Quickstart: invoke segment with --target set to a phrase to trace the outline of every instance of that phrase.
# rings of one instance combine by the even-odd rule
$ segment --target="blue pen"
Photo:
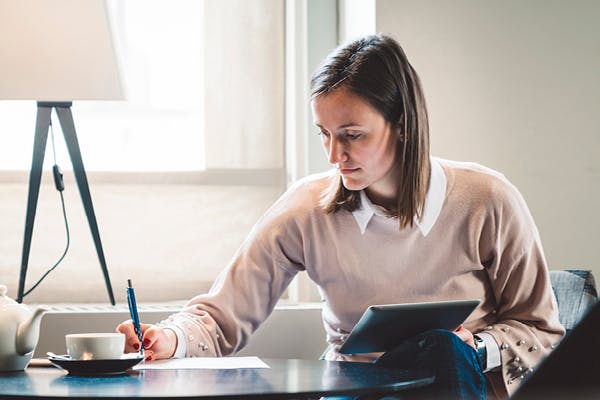
[[[140,351],[143,356],[144,352],[144,349],[142,337],[142,332],[140,324],[139,314],[138,314],[135,296],[134,290],[132,284],[131,279],[128,279],[127,295],[130,314],[134,328],[135,332],[137,335],[140,342]]]

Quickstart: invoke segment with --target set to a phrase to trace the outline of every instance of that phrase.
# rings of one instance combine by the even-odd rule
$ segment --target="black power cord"
[[[59,265],[67,254],[70,244],[70,235],[64,200],[63,193],[64,188],[63,175],[61,170],[56,161],[56,155],[52,119],[50,119],[50,129],[54,163],[53,170],[53,174],[55,186],[60,195],[63,217],[65,225],[67,242],[64,251],[61,256],[55,264],[43,274],[41,278],[28,290],[24,292],[23,297],[27,296],[30,293]]]

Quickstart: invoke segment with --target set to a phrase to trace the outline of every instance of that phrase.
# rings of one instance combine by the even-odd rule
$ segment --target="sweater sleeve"
[[[165,327],[175,327],[180,333],[177,338],[184,337],[185,357],[214,356],[223,356],[237,352],[245,346],[249,337],[271,313],[279,299],[297,272],[305,269],[302,254],[301,235],[296,223],[297,217],[303,213],[291,205],[285,194],[257,223],[228,266],[219,276],[208,293],[199,295],[193,298],[186,304],[181,312],[174,314],[159,324]]]
[[[552,291],[547,267],[537,229],[523,198],[512,185],[507,184],[494,194],[496,204],[482,236],[481,250],[484,264],[487,270],[496,303],[496,308],[483,332],[489,333],[496,341],[500,349],[501,367],[497,370],[486,374],[497,397],[504,398],[513,393],[523,379],[533,372],[538,364],[554,347],[561,339],[564,334],[564,329],[559,321],[557,304]]]

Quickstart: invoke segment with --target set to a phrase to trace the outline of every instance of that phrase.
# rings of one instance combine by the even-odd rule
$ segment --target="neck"
[[[365,192],[371,202],[374,204],[382,207],[389,211],[393,211],[396,210],[397,206],[398,177],[396,172],[391,170],[390,174],[380,181],[373,184],[365,189]]]
[[[382,207],[387,211],[391,211],[397,208],[396,200],[396,196],[390,196],[382,195],[367,188],[365,189],[365,193],[368,197],[371,202],[376,205]]]

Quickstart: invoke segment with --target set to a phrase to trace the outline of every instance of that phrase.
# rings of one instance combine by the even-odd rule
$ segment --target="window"
[[[120,45],[121,61],[127,92],[127,102],[80,101],[73,104],[74,119],[87,171],[198,171],[206,169],[279,169],[283,168],[283,22],[283,3],[266,1],[250,2],[235,0],[202,2],[194,0],[128,0],[109,2],[117,41]],[[14,139],[9,146],[0,147],[0,170],[29,170],[36,108],[32,102],[2,102],[0,114],[4,127]],[[57,150],[64,169],[70,169],[65,147],[58,143]],[[57,141],[63,140],[58,133]]]

